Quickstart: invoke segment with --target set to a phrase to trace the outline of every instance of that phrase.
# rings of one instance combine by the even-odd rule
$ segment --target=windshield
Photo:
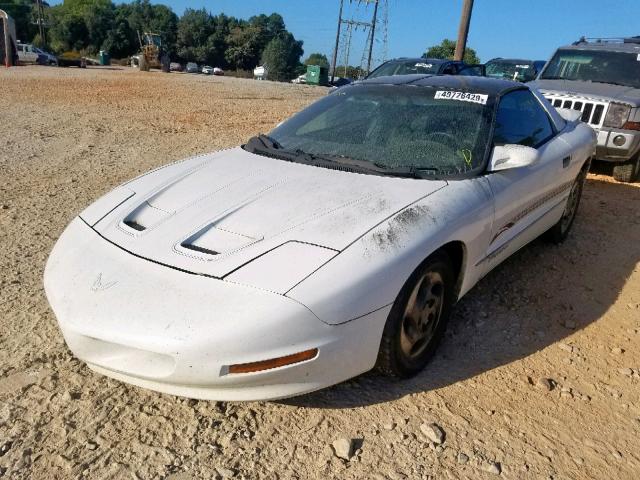
[[[455,91],[429,87],[367,85],[369,86],[346,87],[310,106],[271,132],[270,136],[283,150],[304,152],[313,155],[329,156],[334,159],[352,159],[365,161],[385,169],[409,168],[440,176],[464,174],[483,165],[492,117],[492,101],[488,96],[473,92]]]
[[[550,61],[540,79],[558,79],[588,81],[623,85],[640,89],[640,56],[636,53],[628,53],[604,51],[574,50],[559,50]]]
[[[385,63],[371,73],[367,78],[372,78],[384,76],[419,74],[437,74],[442,61],[435,62],[425,59],[418,59],[420,60],[404,61],[394,61]]]
[[[535,78],[536,74],[534,65],[530,62],[524,61],[494,61],[486,63],[486,77],[503,78],[523,82],[527,82],[532,80]]]

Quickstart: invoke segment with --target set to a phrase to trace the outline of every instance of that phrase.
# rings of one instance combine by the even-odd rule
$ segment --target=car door
[[[38,58],[37,53],[33,50],[33,46],[31,45],[24,45],[25,59],[25,61],[32,63],[36,63]]]
[[[491,239],[485,259],[487,271],[496,265],[545,231],[557,221],[557,213],[563,206],[565,190],[571,187],[564,184],[563,167],[570,155],[571,147],[557,133],[548,113],[529,89],[519,89],[506,94],[501,99],[498,107],[494,135],[494,145],[517,144],[528,146],[537,149],[539,156],[538,161],[528,166],[489,173],[487,177],[494,196],[495,213]]]
[[[480,64],[475,64],[471,65],[465,65],[460,68],[457,75],[468,76],[485,76],[485,70],[484,65]]]

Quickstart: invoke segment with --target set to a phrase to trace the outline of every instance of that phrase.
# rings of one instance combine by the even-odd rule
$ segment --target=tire
[[[588,167],[584,167],[580,172],[572,185],[570,193],[561,219],[552,227],[545,234],[546,239],[556,244],[560,244],[567,238],[575,219],[580,202],[584,184],[586,180],[586,176],[588,171]]]
[[[377,360],[376,367],[380,372],[388,376],[400,378],[409,378],[420,372],[428,363],[434,354],[446,329],[454,300],[455,277],[449,256],[444,252],[436,252],[424,261],[412,274],[402,288],[391,309],[384,328]]]
[[[616,181],[626,183],[632,182],[638,178],[640,174],[640,155],[639,157],[631,161],[615,165],[613,168],[613,177]]]

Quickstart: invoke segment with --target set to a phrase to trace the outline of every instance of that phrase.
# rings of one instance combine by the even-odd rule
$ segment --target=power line
[[[336,39],[331,66],[331,74],[332,82],[335,76],[336,66],[339,55],[341,40],[341,31],[343,26],[346,26],[347,32],[345,36],[346,43],[345,66],[349,63],[350,54],[353,38],[353,33],[361,30],[367,34],[363,50],[362,58],[360,64],[361,70],[365,70],[364,65],[368,74],[371,69],[371,64],[373,59],[374,49],[374,44],[376,41],[376,29],[378,22],[378,13],[381,1],[384,1],[383,25],[383,56],[386,57],[388,46],[388,0],[349,0],[348,5],[348,11],[345,16],[345,0],[340,0]],[[373,13],[370,21],[361,18],[360,13],[362,6],[366,14],[370,5],[373,5]]]

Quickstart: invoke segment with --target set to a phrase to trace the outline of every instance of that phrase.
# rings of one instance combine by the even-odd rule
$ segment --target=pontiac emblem
[[[100,272],[97,277],[92,286],[91,285],[91,290],[95,292],[103,291],[108,289],[112,287],[118,283],[117,281],[106,282],[103,282],[102,276],[102,272]]]

